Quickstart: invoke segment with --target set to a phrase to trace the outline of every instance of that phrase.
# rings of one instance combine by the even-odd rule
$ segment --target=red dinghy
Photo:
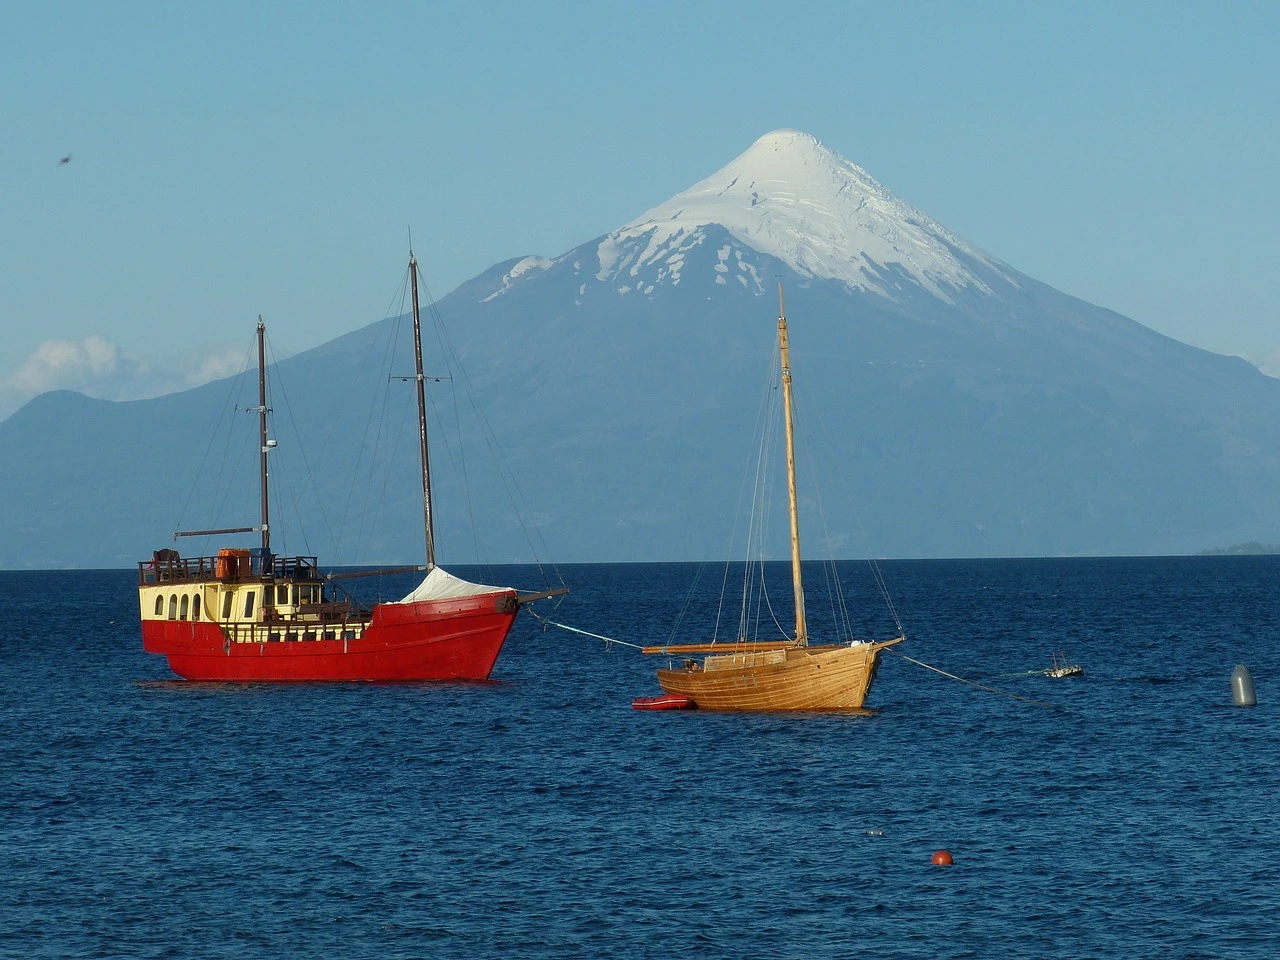
[[[662,696],[652,697],[641,697],[633,699],[632,704],[633,709],[640,710],[678,710],[691,709],[695,707],[693,701],[686,697],[678,695],[667,694]]]

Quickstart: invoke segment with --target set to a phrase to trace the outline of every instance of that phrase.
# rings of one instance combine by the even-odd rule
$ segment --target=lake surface
[[[1280,557],[1204,558],[888,562],[881,565],[909,638],[904,654],[1004,692],[987,692],[886,654],[865,715],[731,715],[633,712],[631,698],[659,693],[652,671],[663,661],[521,618],[485,685],[199,685],[173,680],[164,660],[141,651],[134,572],[0,572],[0,957],[498,957],[1253,958],[1276,955],[1280,933]],[[571,594],[550,617],[630,643],[666,642],[700,568],[678,564],[564,566]],[[894,631],[861,563],[841,564],[860,634],[887,637]],[[723,568],[705,568],[676,640],[703,639],[711,630]],[[1060,648],[1086,669],[1080,680],[1028,676]],[[1259,706],[1233,707],[1229,677],[1238,662],[1252,669]],[[537,588],[525,569],[457,570],[461,574]],[[821,588],[811,588],[811,632],[820,638]],[[931,866],[937,849],[950,850],[955,866]],[[786,596],[786,567],[777,567],[775,595]]]

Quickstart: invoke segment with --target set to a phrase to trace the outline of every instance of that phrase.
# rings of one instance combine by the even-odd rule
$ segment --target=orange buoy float
[[[953,860],[952,855],[946,849],[936,851],[932,858],[932,865],[947,866],[953,865]]]

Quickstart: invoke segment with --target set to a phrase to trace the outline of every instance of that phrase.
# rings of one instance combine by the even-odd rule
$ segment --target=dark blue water
[[[900,562],[883,565],[917,659],[1054,707],[987,693],[886,656],[866,716],[735,716],[631,711],[631,697],[657,693],[652,659],[520,619],[488,685],[212,686],[171,681],[164,662],[140,651],[133,572],[0,573],[0,957],[653,957],[1269,957],[1280,948],[1280,558],[1187,559]],[[572,594],[555,619],[636,642],[665,641],[697,568],[685,564],[567,567]],[[1082,681],[1000,676],[1044,666],[1059,647],[1087,669]],[[1228,678],[1237,662],[1252,668],[1260,706],[1233,708]],[[868,612],[882,611],[857,564],[845,573]],[[686,620],[688,640],[706,627],[702,609]],[[939,848],[954,854],[953,868],[930,865]],[[719,570],[708,570],[703,586],[718,594]]]

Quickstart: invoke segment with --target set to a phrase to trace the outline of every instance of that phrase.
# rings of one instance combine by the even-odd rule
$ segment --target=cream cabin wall
[[[197,597],[199,597],[199,621],[219,623],[229,641],[236,643],[261,643],[303,641],[349,641],[362,639],[369,618],[356,617],[339,623],[322,623],[319,615],[301,612],[300,607],[308,603],[318,603],[323,595],[321,585],[287,583],[265,584],[261,582],[233,584],[213,583],[179,585],[169,582],[161,585],[141,587],[139,591],[140,612],[142,621],[192,621]],[[273,617],[265,618],[263,609],[264,596],[268,599]],[[252,608],[247,612],[245,605],[250,592],[254,595]],[[287,602],[282,602],[280,590],[287,590]]]
[[[220,583],[206,584],[178,584],[170,582],[161,585],[141,587],[139,591],[140,614],[143,621],[168,620],[199,620],[203,622],[231,622],[235,623],[256,622],[261,618],[261,606],[264,587],[260,584],[225,585]],[[245,596],[249,591],[255,594],[252,612],[246,617],[244,608]],[[227,595],[231,595],[231,615],[228,619],[221,616]],[[197,598],[199,598],[199,616],[193,615]],[[157,597],[161,602],[157,608]],[[172,607],[174,615],[169,615]]]
[[[288,582],[266,583],[257,581],[249,583],[213,582],[180,584],[173,582],[140,587],[139,596],[142,621],[192,621],[197,598],[199,602],[199,621],[218,623],[227,641],[234,644],[254,644],[304,641],[338,641],[347,642],[362,639],[369,624],[369,617],[354,617],[338,622],[323,622],[319,614],[311,611],[301,612],[304,606],[319,605],[324,596],[321,584]],[[248,594],[253,594],[252,608],[245,610]],[[264,597],[271,616],[263,609]]]

